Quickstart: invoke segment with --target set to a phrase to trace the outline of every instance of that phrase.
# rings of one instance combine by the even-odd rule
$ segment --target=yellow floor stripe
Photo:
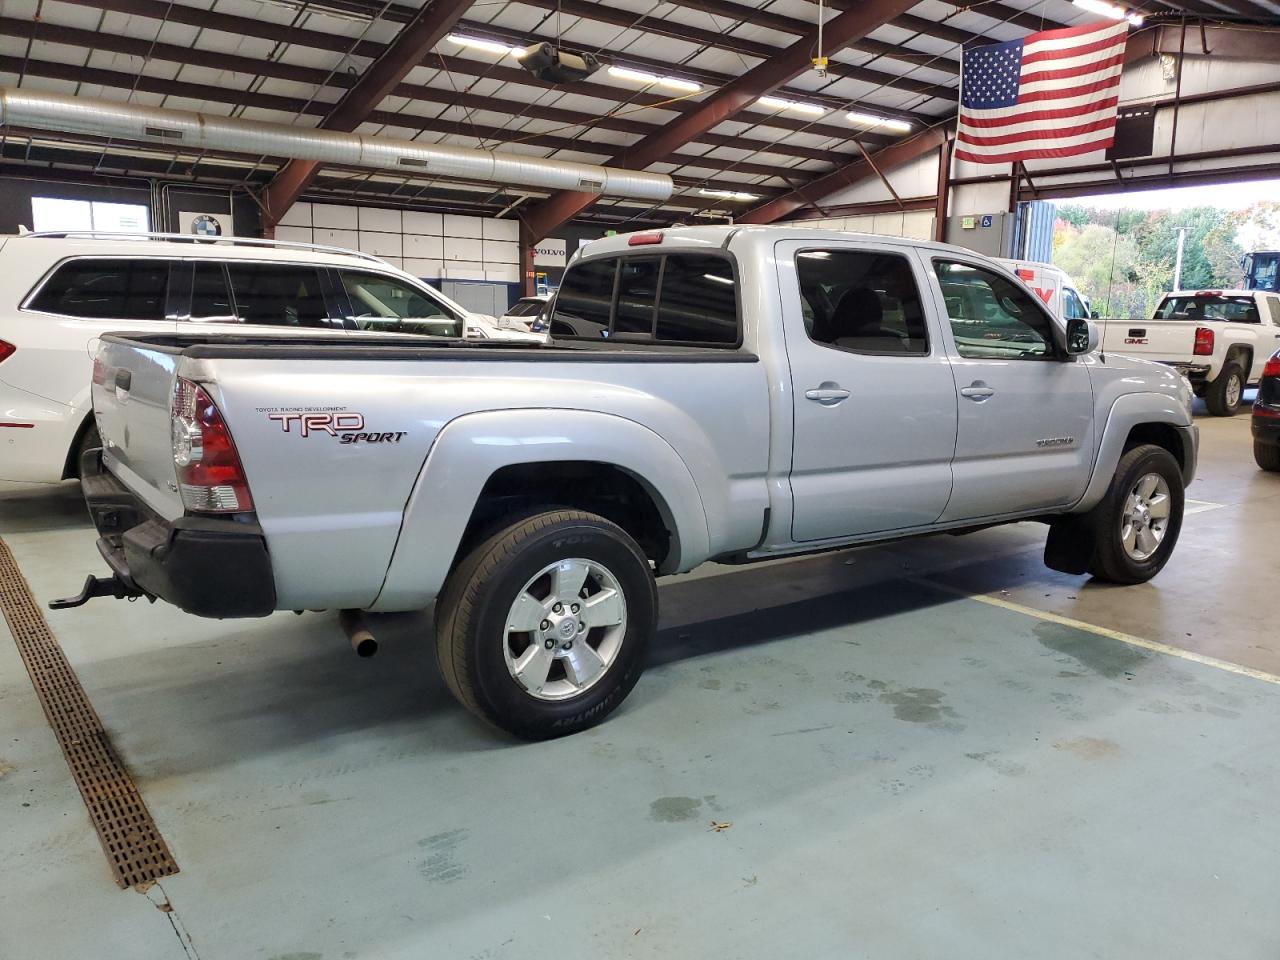
[[[1121,642],[1126,644],[1280,686],[1280,676],[1159,642],[1077,620],[986,594],[975,594],[923,578],[909,578],[921,586],[1015,612],[1038,619],[1070,627]]]

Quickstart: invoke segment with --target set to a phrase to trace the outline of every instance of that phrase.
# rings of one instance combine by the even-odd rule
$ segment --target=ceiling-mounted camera
[[[525,47],[519,57],[520,65],[538,79],[553,83],[566,83],[580,81],[589,77],[600,68],[600,61],[590,53],[557,49],[552,43],[543,41]]]

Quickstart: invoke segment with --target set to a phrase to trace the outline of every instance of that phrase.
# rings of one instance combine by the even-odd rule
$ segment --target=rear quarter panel
[[[535,360],[333,360],[209,359],[184,361],[183,375],[208,383],[234,437],[273,559],[281,608],[368,607],[379,596],[412,497],[412,540],[432,554],[452,557],[458,542],[441,535],[454,524],[430,522],[434,512],[455,520],[460,512],[469,515],[487,476],[458,479],[448,471],[420,473],[438,434],[454,420],[487,411],[540,411],[538,437],[563,435],[568,459],[584,459],[570,449],[577,440],[561,411],[606,414],[644,426],[677,451],[704,502],[711,545],[748,546],[759,538],[768,498],[764,479],[768,461],[769,410],[761,363],[558,362],[546,355]],[[429,604],[439,587],[438,578],[410,562],[401,575],[410,584],[387,609],[411,609]],[[513,463],[525,433],[494,431],[490,444],[513,447]],[[344,434],[377,434],[383,439],[342,442]]]

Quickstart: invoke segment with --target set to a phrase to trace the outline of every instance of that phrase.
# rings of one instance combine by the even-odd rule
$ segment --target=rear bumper
[[[116,478],[102,468],[100,450],[89,451],[81,462],[82,487],[87,507],[100,535],[97,547],[114,574],[127,585],[198,616],[217,618],[262,617],[275,611],[276,596],[270,558],[261,528],[251,520],[187,516],[168,521],[156,516]]]
[[[1255,407],[1255,412],[1251,419],[1251,429],[1253,439],[1258,442],[1276,446],[1280,446],[1280,409],[1268,415],[1259,415]]]
[[[1201,385],[1208,382],[1211,369],[1210,364],[1204,364],[1177,362],[1167,364],[1184,376],[1194,385]]]

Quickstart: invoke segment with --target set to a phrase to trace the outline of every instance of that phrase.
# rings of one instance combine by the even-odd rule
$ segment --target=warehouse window
[[[328,318],[317,269],[305,266],[264,263],[238,263],[229,265],[230,280],[240,318],[246,323],[282,326],[323,327],[343,327],[342,321]]]
[[[30,309],[87,319],[122,320],[164,320],[164,306],[168,275],[168,262],[143,259],[80,259],[61,265],[28,304]]]
[[[802,250],[797,256],[796,264],[806,330],[815,342],[855,353],[927,355],[929,348],[926,325],[916,282],[910,264],[901,255],[846,249]]]

